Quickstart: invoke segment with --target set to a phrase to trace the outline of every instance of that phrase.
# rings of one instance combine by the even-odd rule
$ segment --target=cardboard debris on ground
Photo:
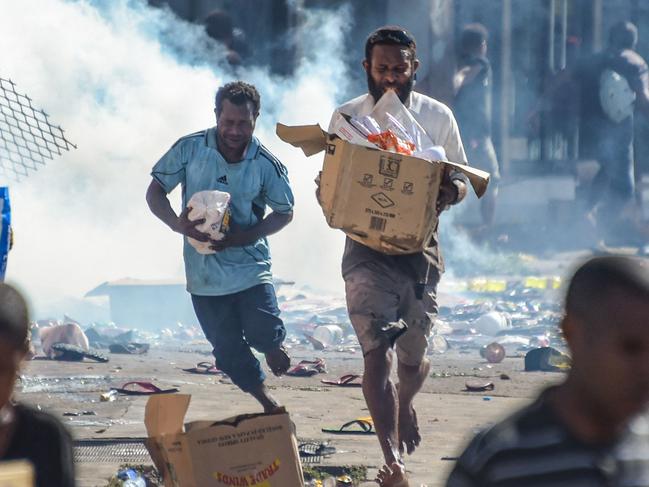
[[[454,167],[466,175],[478,197],[484,195],[489,179],[488,173],[462,164],[442,161],[429,161],[415,157],[384,151],[350,142],[322,130],[319,125],[293,126],[277,124],[276,134],[284,141],[303,150],[308,157],[325,150],[323,167],[320,182],[320,204],[330,227],[343,230],[350,238],[381,252],[396,255],[422,251],[429,242],[437,223],[436,204],[439,188],[444,172]],[[346,131],[352,133],[357,130],[349,123]]]
[[[145,423],[149,437],[146,444],[154,463],[163,476],[165,487],[194,487],[249,486],[266,487],[303,486],[303,479],[297,443],[289,416],[285,411],[272,414],[246,414],[218,421],[199,421],[186,424],[183,429],[183,421],[190,402],[190,395],[175,394],[151,396],[148,400],[145,411]]]

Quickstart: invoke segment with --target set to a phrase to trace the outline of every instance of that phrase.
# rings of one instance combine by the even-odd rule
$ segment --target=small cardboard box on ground
[[[192,396],[176,394],[150,396],[145,409],[145,423],[149,437],[146,441],[146,445],[157,468],[163,477],[165,487],[213,487],[236,486],[277,487],[300,487],[304,485],[297,444],[288,413],[242,415],[220,421],[201,421],[189,423],[183,428],[183,420]]]
[[[383,253],[397,255],[422,251],[428,244],[437,224],[436,202],[443,173],[453,167],[466,174],[478,198],[484,194],[489,180],[489,173],[461,164],[442,161],[429,161],[415,157],[384,151],[359,142],[358,133],[354,127],[343,119],[337,122],[337,132],[349,140],[343,140],[340,136],[329,134],[321,129],[319,125],[295,126],[277,125],[277,135],[284,141],[302,149],[307,157],[325,151],[323,167],[320,182],[320,204],[330,227],[343,230],[350,238]]]

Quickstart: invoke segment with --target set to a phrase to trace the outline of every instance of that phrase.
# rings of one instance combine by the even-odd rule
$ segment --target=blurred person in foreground
[[[52,415],[12,401],[15,382],[20,372],[21,365],[29,349],[29,322],[26,302],[16,290],[7,284],[0,283],[0,461],[15,460],[28,460],[35,468],[37,487],[71,487],[75,486],[73,452],[71,436],[61,423]]]
[[[461,133],[469,164],[490,173],[490,182],[486,193],[480,201],[484,230],[489,230],[494,223],[500,176],[499,166],[491,137],[492,111],[492,74],[491,65],[487,55],[488,32],[483,25],[476,23],[467,25],[463,30],[460,38],[458,68],[454,78],[455,99],[453,108]]]
[[[342,262],[342,273],[345,283],[347,306],[351,322],[358,337],[364,358],[363,391],[386,463],[403,463],[403,452],[411,454],[421,441],[413,400],[428,376],[431,364],[426,358],[427,340],[437,313],[436,290],[443,268],[436,231],[424,252],[398,256],[383,254],[347,237]],[[363,65],[367,76],[368,92],[338,107],[337,111],[354,117],[369,115],[377,101],[389,90],[393,90],[436,145],[443,147],[449,160],[466,164],[466,158],[455,119],[450,109],[438,101],[414,91],[415,74],[419,66],[414,37],[400,26],[386,26],[371,33],[366,41]],[[437,214],[462,200],[467,193],[466,177],[455,169],[444,173],[437,203]],[[390,377],[394,359],[395,348],[399,384],[395,385]]]
[[[251,347],[264,354],[267,363],[274,375],[282,375],[290,367],[290,359],[282,346],[286,333],[277,303],[272,277],[270,251],[266,237],[283,229],[292,219],[294,201],[285,166],[267,150],[253,134],[260,109],[260,97],[255,87],[239,80],[220,87],[215,99],[216,126],[181,138],[172,147],[154,166],[146,198],[151,211],[173,231],[184,236],[184,255],[187,285],[198,320],[213,349],[216,365],[231,378],[234,384],[257,399],[267,413],[280,407],[264,385],[265,375]],[[230,194],[231,227],[223,240],[211,240],[211,248],[215,253],[203,255],[188,243],[187,236],[202,242],[210,241],[209,236],[195,228],[206,219],[190,220],[188,202],[195,193],[208,190],[218,190]],[[167,196],[178,185],[182,186],[182,212],[177,216]],[[272,210],[266,215],[266,206]]]
[[[533,403],[477,435],[463,452],[448,479],[447,487],[546,486],[649,486],[649,417],[646,413],[649,400],[649,264],[636,258],[611,256],[592,259],[581,266],[575,273],[568,287],[565,302],[565,313],[561,326],[572,355],[572,367],[563,383],[544,390]],[[385,468],[378,474],[384,487],[402,486],[403,472],[396,466]]]

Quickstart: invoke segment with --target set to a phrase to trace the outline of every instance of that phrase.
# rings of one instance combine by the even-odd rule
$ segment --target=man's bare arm
[[[212,249],[218,251],[230,247],[251,245],[259,239],[277,233],[292,221],[293,216],[293,212],[285,213],[272,212],[259,222],[250,228],[243,230],[235,227],[221,240],[212,240]]]
[[[162,186],[153,178],[146,192],[146,200],[149,207],[153,214],[169,227],[173,231],[200,241],[205,241],[209,240],[209,235],[197,230],[196,226],[205,222],[205,219],[191,220],[187,219],[190,208],[185,208],[180,215],[176,215]]]

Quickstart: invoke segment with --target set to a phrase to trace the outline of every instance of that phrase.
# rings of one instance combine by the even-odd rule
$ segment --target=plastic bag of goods
[[[430,137],[408,109],[401,101],[393,90],[388,90],[375,105],[371,114],[359,117],[352,117],[349,122],[360,134],[377,147],[383,150],[417,157],[428,160],[446,160],[446,155],[443,147],[434,145]]]
[[[191,209],[188,215],[189,220],[205,219],[205,223],[195,226],[198,231],[206,233],[214,240],[219,240],[223,239],[229,227],[230,213],[229,205],[230,201],[230,193],[214,190],[210,191],[201,191],[194,194],[189,201],[187,205]],[[214,254],[214,250],[210,249],[210,242],[201,242],[195,239],[188,237],[188,243],[203,255]]]

